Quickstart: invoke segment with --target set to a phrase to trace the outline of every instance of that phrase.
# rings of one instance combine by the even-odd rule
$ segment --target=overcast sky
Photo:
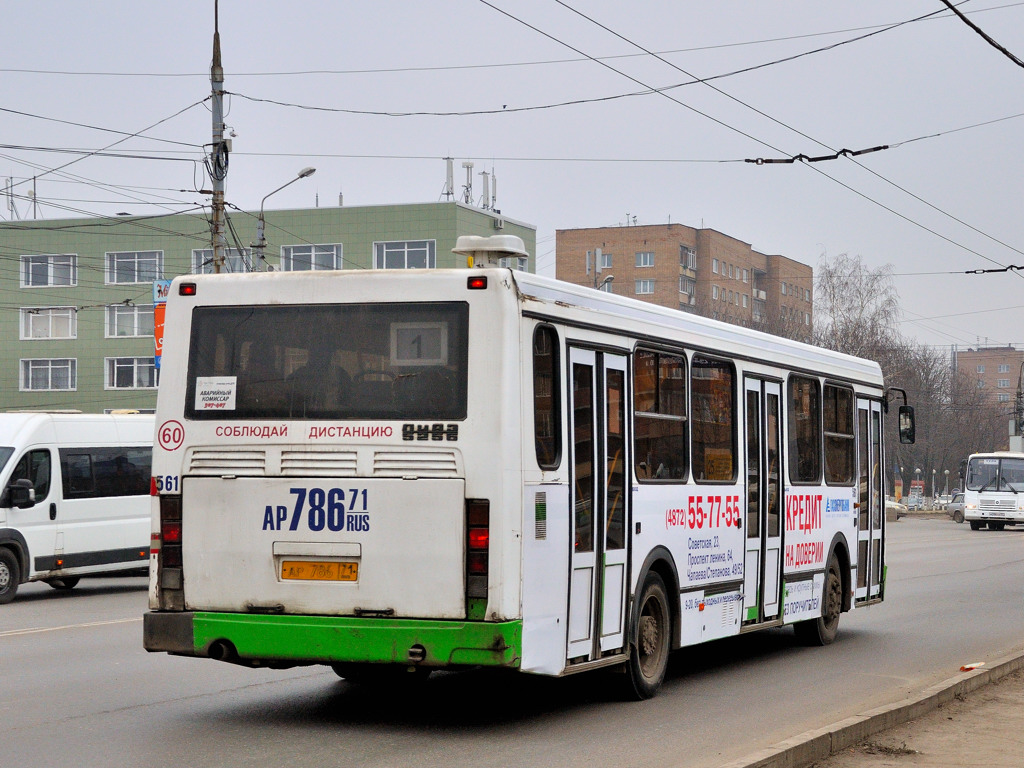
[[[475,162],[474,196],[482,195],[480,171],[495,171],[502,214],[538,226],[538,271],[553,275],[554,229],[674,222],[717,229],[760,250],[817,265],[821,255],[856,254],[873,267],[893,265],[904,310],[903,333],[931,345],[1012,343],[1024,347],[1024,274],[964,275],[964,271],[1024,264],[1024,69],[934,0],[831,2],[788,0],[613,2],[609,0],[321,0],[220,0],[220,26],[229,127],[235,135],[226,191],[227,203],[248,210],[307,165],[318,172],[273,195],[266,209],[337,205],[341,191],[346,205],[436,201],[445,183],[445,155],[456,158],[456,187],[465,183],[462,161]],[[200,159],[211,134],[209,73],[213,31],[213,0],[35,2],[4,5],[5,43],[0,52],[0,176],[15,178],[19,216],[32,217],[25,179],[35,175],[40,218],[193,210],[210,199],[190,190],[209,186]],[[957,7],[1011,54],[1024,59],[1024,1],[970,0]],[[882,146],[887,150],[815,163],[755,164],[743,160],[823,155]],[[45,172],[82,156],[48,151],[106,149],[134,157],[89,156],[56,173]],[[234,219],[245,242],[256,237],[251,217]]]

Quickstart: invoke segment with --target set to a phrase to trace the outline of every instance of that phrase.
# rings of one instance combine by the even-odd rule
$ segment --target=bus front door
[[[857,499],[858,539],[856,602],[864,603],[879,599],[881,593],[883,522],[882,506],[880,425],[881,417],[881,407],[879,402],[858,397],[857,404],[858,459],[858,495]]]
[[[627,479],[626,356],[573,348],[570,352],[570,432],[572,436],[571,521],[571,568],[569,589],[567,659],[578,662],[600,658],[602,654],[624,648],[627,581],[628,486]]]
[[[780,469],[780,383],[754,378],[745,378],[746,465],[746,493],[747,497],[746,540],[744,570],[744,624],[754,624],[778,619],[782,560],[781,515],[782,495]]]

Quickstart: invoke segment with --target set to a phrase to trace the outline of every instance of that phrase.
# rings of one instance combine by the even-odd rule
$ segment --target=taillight
[[[162,567],[178,568],[182,567],[182,529],[181,496],[173,495],[162,495],[160,499],[160,522],[161,546],[160,563]]]
[[[467,550],[466,569],[466,595],[468,599],[486,598],[488,582],[489,534],[489,502],[485,500],[468,500],[466,507]]]

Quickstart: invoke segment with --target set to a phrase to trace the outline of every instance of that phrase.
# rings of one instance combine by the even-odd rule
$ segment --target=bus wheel
[[[413,684],[424,681],[429,677],[431,669],[423,667],[413,667],[389,664],[349,663],[336,663],[331,666],[336,675],[355,685],[377,685],[388,686]]]
[[[666,589],[662,579],[657,573],[651,572],[646,577],[640,598],[636,605],[635,635],[632,639],[626,690],[627,696],[639,700],[650,698],[655,695],[662,683],[666,672],[671,638],[670,612]]]
[[[997,523],[988,523],[990,529],[996,531],[1000,531],[1004,530],[1005,524],[1001,522]]]
[[[970,527],[972,531],[977,531],[982,528],[982,524],[980,521],[976,521],[972,520],[970,523]]]
[[[837,633],[842,605],[842,580],[839,565],[835,558],[831,558],[826,574],[822,615],[816,619],[799,622],[794,625],[794,630],[799,640],[807,645],[822,646],[830,644],[834,641]]]
[[[72,590],[79,582],[81,577],[63,577],[61,578],[55,578],[46,580],[46,583],[53,588],[60,590]]]
[[[10,550],[5,548],[0,548],[0,604],[10,603],[15,597],[20,580],[20,571],[18,560]]]

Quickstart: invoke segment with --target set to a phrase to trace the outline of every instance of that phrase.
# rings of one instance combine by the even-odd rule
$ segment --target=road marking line
[[[0,633],[0,638],[4,637],[25,635],[71,629],[85,628],[141,621],[142,616],[129,618],[84,623],[72,625],[66,625],[54,627],[44,627],[5,631]]]

